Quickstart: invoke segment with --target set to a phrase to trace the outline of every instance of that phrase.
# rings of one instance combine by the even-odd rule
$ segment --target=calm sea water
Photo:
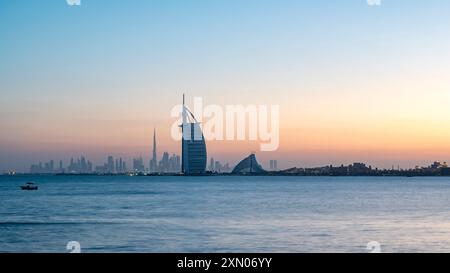
[[[108,177],[86,176],[58,176],[14,177],[2,176],[0,180],[0,252],[67,252],[66,246],[69,241],[79,241],[83,252],[366,252],[367,242],[378,241],[383,252],[450,252],[450,178],[334,177]],[[35,192],[20,191],[19,186],[30,180],[35,181],[41,187]]]

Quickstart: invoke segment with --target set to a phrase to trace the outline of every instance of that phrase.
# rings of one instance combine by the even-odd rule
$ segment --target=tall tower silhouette
[[[150,162],[150,172],[156,172],[158,171],[157,164],[157,159],[156,142],[156,129],[154,129],[153,142],[153,151],[152,158]]]

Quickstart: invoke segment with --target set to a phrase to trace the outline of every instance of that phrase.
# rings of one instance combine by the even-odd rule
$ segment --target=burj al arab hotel
[[[205,141],[204,136],[200,127],[200,123],[196,119],[192,113],[185,104],[185,97],[183,93],[182,120],[182,173],[186,175],[201,175],[205,173],[206,166],[207,162],[207,154]]]

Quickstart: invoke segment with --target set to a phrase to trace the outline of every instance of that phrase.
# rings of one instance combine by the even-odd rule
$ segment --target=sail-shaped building
[[[233,169],[232,173],[235,174],[259,174],[264,173],[266,172],[258,162],[256,158],[255,154],[252,153],[252,154],[244,159]]]
[[[201,175],[205,173],[207,161],[207,153],[205,139],[200,127],[200,123],[196,119],[189,109],[186,107],[184,95],[183,95],[182,118],[182,173],[186,175]]]

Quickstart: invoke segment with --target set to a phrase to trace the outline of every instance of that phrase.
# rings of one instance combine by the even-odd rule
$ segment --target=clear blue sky
[[[336,99],[341,107],[330,110],[340,124],[355,116],[372,119],[382,128],[383,113],[412,122],[424,113],[409,110],[424,102],[424,112],[436,111],[419,122],[428,122],[438,115],[442,122],[450,121],[449,112],[443,108],[449,97],[444,94],[450,85],[447,79],[450,57],[450,1],[382,0],[381,6],[371,7],[363,0],[270,1],[266,0],[83,0],[80,7],[69,7],[64,0],[0,0],[0,171],[9,168],[26,168],[32,161],[65,158],[84,153],[99,159],[105,157],[109,151],[130,156],[147,154],[153,125],[160,128],[162,149],[178,152],[177,145],[168,140],[167,125],[171,106],[179,102],[181,92],[186,91],[192,96],[203,96],[211,103],[253,103],[278,104],[282,107],[286,140],[292,138],[289,130],[300,129],[323,132],[324,128],[299,128],[303,124],[314,124],[313,116],[320,116]],[[370,149],[363,150],[364,158],[355,152],[339,156],[339,152],[321,156],[304,153],[304,157],[294,155],[291,151],[304,151],[305,147],[287,147],[274,157],[289,165],[323,164],[361,159],[389,166],[393,162],[377,155],[370,157]],[[408,162],[409,155],[396,151],[393,155],[396,163],[427,162],[439,154],[429,153],[421,157],[419,151]],[[211,144],[211,150],[220,159],[234,161],[243,155],[227,155]],[[392,101],[376,109],[371,96],[382,102]],[[292,112],[300,104],[306,113]],[[427,139],[438,140],[425,134],[416,144]],[[119,126],[125,126],[121,133],[113,133]],[[360,132],[363,125],[351,124]],[[429,84],[433,90],[418,89]],[[403,106],[406,97],[412,100]],[[401,135],[394,135],[392,142]]]

